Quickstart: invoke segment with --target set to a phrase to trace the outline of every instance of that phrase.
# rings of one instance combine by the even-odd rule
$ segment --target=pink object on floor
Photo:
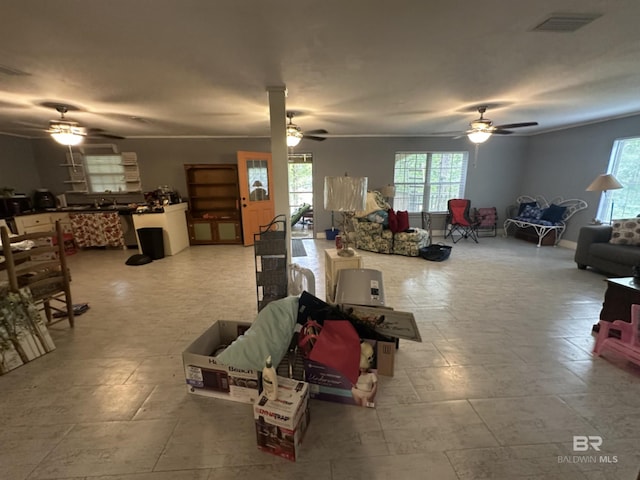
[[[620,320],[616,320],[611,322],[600,320],[599,325],[599,330],[594,349],[594,353],[600,356],[606,351],[611,351],[626,358],[635,364],[640,365],[640,341],[638,337],[639,333],[640,319],[640,305],[634,303],[631,307],[631,323]],[[610,330],[616,330],[620,331],[620,338],[612,337],[609,336]]]

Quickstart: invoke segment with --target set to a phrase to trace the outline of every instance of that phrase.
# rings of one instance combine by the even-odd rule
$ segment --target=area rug
[[[292,257],[296,257],[307,256],[307,254],[302,240],[300,239],[292,239]]]

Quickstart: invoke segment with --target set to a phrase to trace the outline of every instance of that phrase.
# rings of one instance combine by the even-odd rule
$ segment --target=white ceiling
[[[109,0],[25,0],[1,3],[0,66],[21,71],[29,75],[0,74],[0,132],[30,137],[42,137],[50,119],[59,118],[55,110],[42,104],[61,103],[76,107],[67,117],[89,127],[128,137],[216,136],[270,136],[267,86],[287,86],[287,109],[300,113],[294,120],[303,130],[324,129],[337,136],[423,136],[446,131],[465,131],[478,105],[490,105],[487,116],[497,124],[537,121],[540,126],[520,129],[517,134],[530,134],[640,113],[640,1],[636,0],[322,0]],[[603,16],[574,33],[531,32],[551,13],[599,13]]]

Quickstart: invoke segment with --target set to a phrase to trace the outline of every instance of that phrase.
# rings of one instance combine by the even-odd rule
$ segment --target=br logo
[[[590,448],[596,451],[600,451],[600,446],[602,445],[603,441],[601,436],[584,436],[578,435],[573,437],[573,451],[578,452],[584,452],[589,450]]]

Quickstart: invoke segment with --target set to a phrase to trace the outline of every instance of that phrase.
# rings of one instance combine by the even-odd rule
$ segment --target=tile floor
[[[540,247],[522,241],[497,237],[457,243],[448,262],[432,263],[419,259],[362,252],[365,266],[383,271],[387,303],[397,309],[415,313],[424,343],[400,342],[394,378],[381,377],[376,410],[312,401],[312,419],[299,462],[293,463],[257,451],[250,406],[186,394],[181,359],[181,350],[215,319],[248,320],[256,317],[253,249],[236,246],[199,246],[145,266],[131,267],[124,264],[131,251],[85,251],[70,257],[74,302],[89,302],[91,309],[77,319],[74,331],[63,322],[51,328],[57,350],[0,378],[0,477],[4,480],[69,479],[130,480],[299,479],[314,480],[363,479],[635,479],[640,463],[640,368],[591,356],[591,327],[598,317],[605,287],[602,274],[576,269],[571,249]],[[295,258],[295,262],[316,272],[317,295],[324,298],[323,249],[332,246],[327,240],[304,240],[308,256]],[[601,435],[603,440],[600,452],[589,451],[584,463],[572,449],[574,435]]]

